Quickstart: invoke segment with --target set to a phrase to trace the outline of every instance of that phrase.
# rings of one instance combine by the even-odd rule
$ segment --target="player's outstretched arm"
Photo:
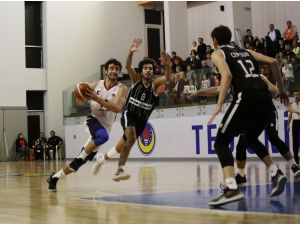
[[[154,91],[156,92],[160,86],[170,81],[171,81],[171,62],[169,54],[168,54],[164,51],[162,51],[161,54],[160,58],[161,62],[165,67],[165,75],[157,78],[153,81],[154,89],[155,89]]]
[[[130,45],[128,55],[126,61],[126,66],[125,66],[127,70],[131,80],[133,84],[137,83],[141,78],[135,70],[134,66],[132,65],[132,61],[133,55],[136,51],[140,51],[139,50],[138,48],[142,42],[142,39],[138,38],[136,39],[134,39],[132,43]]]
[[[219,92],[220,86],[214,86],[212,87],[211,87],[199,90],[200,91],[192,92],[188,93],[187,96],[187,97],[190,101],[192,97],[199,96],[215,96],[219,94]]]

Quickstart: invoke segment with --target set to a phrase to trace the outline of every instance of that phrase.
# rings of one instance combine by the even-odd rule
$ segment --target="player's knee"
[[[98,146],[104,144],[109,138],[109,136],[106,130],[104,129],[99,129],[99,131],[98,129],[94,135],[94,143]]]

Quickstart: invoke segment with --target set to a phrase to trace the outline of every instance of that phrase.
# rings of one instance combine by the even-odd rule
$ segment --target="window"
[[[25,4],[25,41],[26,63],[26,68],[43,68],[43,57],[42,34],[42,2],[37,1],[31,2],[26,1]]]

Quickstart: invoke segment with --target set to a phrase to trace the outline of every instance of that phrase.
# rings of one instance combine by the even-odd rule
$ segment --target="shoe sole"
[[[122,180],[127,180],[131,177],[129,174],[127,175],[115,178],[112,179],[117,182],[118,182]]]
[[[279,178],[277,189],[273,192],[272,192],[270,196],[273,197],[280,195],[285,189],[285,185],[287,181],[287,177],[283,176],[283,178],[282,176],[280,180]]]
[[[224,199],[225,201],[218,203],[211,202],[207,205],[214,207],[217,207],[230,203],[242,200],[243,198],[244,200],[244,195],[242,194],[240,194],[236,196],[227,200],[228,199]]]
[[[247,183],[242,183],[237,185],[239,186],[237,187],[243,187],[247,186]]]

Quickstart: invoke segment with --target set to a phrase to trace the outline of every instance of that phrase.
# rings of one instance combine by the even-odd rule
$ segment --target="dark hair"
[[[106,62],[104,66],[105,70],[108,70],[108,66],[111,64],[112,64],[116,65],[120,67],[120,72],[122,69],[122,64],[117,60],[113,58],[111,59],[110,59]]]
[[[232,35],[230,30],[227,26],[221,25],[219,26],[214,28],[212,32],[211,33],[211,37],[216,39],[218,43],[218,45],[228,45],[230,42]]]
[[[197,55],[197,51],[193,49],[192,49],[190,53],[191,56],[193,52],[196,56]]]
[[[198,40],[201,39],[203,41],[205,40],[201,37],[199,37]]]
[[[247,29],[246,32],[250,31],[251,33],[251,30],[249,29]]]
[[[155,71],[155,61],[153,59],[145,57],[144,59],[140,61],[138,65],[139,72],[141,75],[143,68],[143,66],[147,64],[151,64],[153,67],[153,71]]]
[[[51,130],[50,133],[54,133],[55,135],[55,131],[53,130]]]
[[[172,51],[172,55],[173,54],[176,56],[177,55],[175,51]]]

